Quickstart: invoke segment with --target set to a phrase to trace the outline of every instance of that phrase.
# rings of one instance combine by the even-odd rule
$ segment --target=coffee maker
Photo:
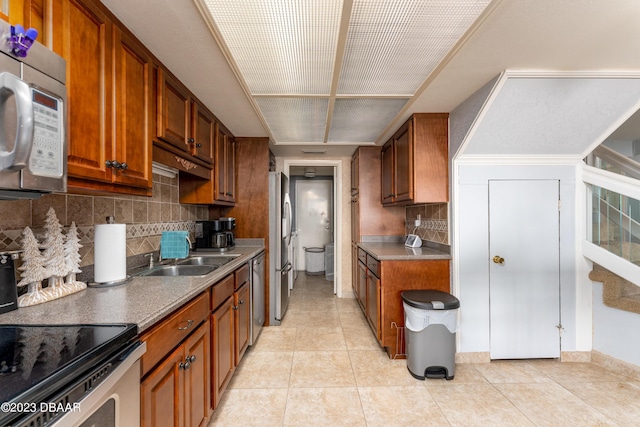
[[[17,283],[16,270],[14,261],[19,259],[19,251],[11,251],[7,252],[0,252],[0,313],[3,313],[18,309],[17,300]]]
[[[195,233],[195,250],[210,250],[222,252],[232,249],[235,245],[235,237],[233,231],[235,228],[235,218],[228,217],[216,220],[204,221],[197,221]]]

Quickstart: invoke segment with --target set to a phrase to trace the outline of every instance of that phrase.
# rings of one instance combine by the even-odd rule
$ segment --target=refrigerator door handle
[[[291,271],[293,266],[291,266],[293,265],[289,262],[288,261],[282,269],[276,269],[276,271],[280,271],[282,275],[285,275]]]

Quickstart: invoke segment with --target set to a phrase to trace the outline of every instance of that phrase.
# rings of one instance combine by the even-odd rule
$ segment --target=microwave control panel
[[[63,167],[63,163],[64,125],[63,121],[64,117],[62,100],[32,88],[32,94],[34,121],[34,129],[33,144],[29,161],[29,168],[32,174],[41,176],[56,177],[60,177],[64,174]]]

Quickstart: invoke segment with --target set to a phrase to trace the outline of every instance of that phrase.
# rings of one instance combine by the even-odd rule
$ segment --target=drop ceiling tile
[[[280,143],[319,143],[324,142],[324,138],[328,107],[328,98],[285,98],[257,97],[256,102],[276,141]]]
[[[251,93],[255,95],[268,94],[290,95],[303,94],[329,94],[334,65],[342,6],[342,0],[326,0],[318,1],[296,0],[283,1],[279,0],[203,0]]]
[[[381,99],[369,98],[358,98],[354,99],[337,99],[335,103],[328,142],[367,143],[373,143],[388,124],[398,113],[407,102],[408,98]]]
[[[426,1],[422,0],[388,1],[355,0],[349,26],[343,63],[337,93],[338,95],[361,94],[371,94],[412,95],[441,61],[482,12],[489,3],[489,0],[444,0]]]

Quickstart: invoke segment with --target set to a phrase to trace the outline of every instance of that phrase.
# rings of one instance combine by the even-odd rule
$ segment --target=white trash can
[[[328,281],[334,281],[334,243],[330,243],[325,245],[325,253],[324,257],[325,259],[324,263],[325,267],[325,279]]]
[[[448,293],[435,290],[413,290],[401,292],[405,317],[405,347],[407,367],[412,376],[418,379],[433,378],[445,378],[449,380],[453,379],[455,374],[455,338],[457,330],[457,311],[460,306],[459,300],[454,296]]]
[[[307,275],[325,275],[324,254],[324,248],[320,247],[312,247],[310,248],[304,247],[305,253],[305,266]]]

